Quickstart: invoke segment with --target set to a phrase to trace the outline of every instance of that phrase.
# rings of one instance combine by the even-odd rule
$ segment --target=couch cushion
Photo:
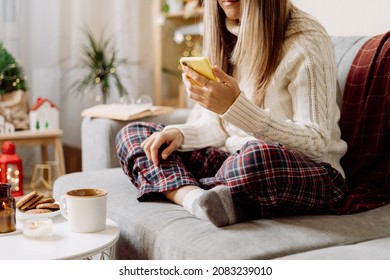
[[[338,69],[338,81],[341,92],[344,93],[345,86],[348,74],[353,61],[356,55],[360,49],[363,44],[371,37],[369,36],[334,36],[331,37],[335,53],[335,56]]]
[[[383,237],[390,236],[390,205],[366,212],[352,215],[338,216],[316,216],[294,217],[255,220],[221,228],[214,227],[211,223],[197,219],[181,207],[165,201],[147,202],[138,202],[136,198],[137,192],[120,168],[114,168],[105,170],[73,173],[62,176],[55,181],[53,195],[57,199],[68,190],[75,188],[98,187],[105,188],[109,191],[108,200],[108,217],[117,222],[121,228],[121,233],[116,252],[119,259],[271,259],[342,244],[351,244]]]
[[[355,244],[351,244],[315,250],[291,255],[279,259],[312,260],[388,260],[390,252],[390,237],[385,238],[381,238],[367,241]]]
[[[82,121],[82,170],[85,171],[96,170],[114,167],[120,167],[116,152],[115,142],[115,138],[120,129],[124,127],[129,121],[123,121],[100,118],[96,118],[84,117]],[[185,122],[189,112],[187,109],[179,108],[168,114],[147,117],[136,120],[139,121],[143,121],[168,124]]]

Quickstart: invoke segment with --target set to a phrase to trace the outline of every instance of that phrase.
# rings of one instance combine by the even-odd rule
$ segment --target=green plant
[[[170,12],[171,12],[171,6],[170,2],[171,2],[173,1],[166,0],[165,0],[162,5],[161,9],[162,13],[167,14]],[[184,4],[185,2],[185,0],[172,0],[179,3]]]
[[[117,54],[110,41],[102,36],[99,41],[95,39],[91,31],[86,31],[85,34],[88,40],[87,44],[83,46],[81,63],[76,67],[78,68],[85,69],[88,73],[79,80],[74,82],[73,86],[71,87],[80,93],[85,93],[89,88],[93,88],[97,86],[101,88],[103,103],[105,104],[112,90],[112,81],[119,93],[120,97],[127,95],[127,91],[124,86],[118,73],[118,67],[130,63],[125,59],[121,59],[117,57]]]
[[[182,5],[181,8],[183,12],[183,16],[185,19],[190,17],[195,14],[196,9],[202,6],[204,1],[200,0],[166,0],[162,3],[161,10],[162,13],[167,15],[172,12],[171,9],[172,9],[171,5],[179,4]]]
[[[0,95],[1,95],[18,90],[27,90],[27,86],[24,75],[23,68],[17,63],[15,59],[4,47],[2,42],[0,42]]]

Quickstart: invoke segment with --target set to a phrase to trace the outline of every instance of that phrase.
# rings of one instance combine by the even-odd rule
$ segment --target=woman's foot
[[[232,198],[229,188],[225,186],[219,186],[207,191],[199,188],[191,191],[186,194],[183,199],[183,207],[197,217],[204,220],[208,220],[216,226],[220,227],[236,223],[237,219],[236,217],[235,210]]]
[[[236,223],[237,219],[231,193],[229,188],[225,186],[218,186],[205,192],[199,199],[199,206],[205,213],[208,218],[214,225],[218,227],[230,225]]]

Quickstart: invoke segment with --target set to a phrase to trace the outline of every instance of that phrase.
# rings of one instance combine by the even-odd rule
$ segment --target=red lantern
[[[15,196],[19,196],[23,195],[23,176],[22,161],[20,157],[15,153],[15,147],[14,143],[10,141],[5,141],[2,146],[2,154],[0,154],[0,179],[1,183],[7,183],[11,185],[11,195]]]

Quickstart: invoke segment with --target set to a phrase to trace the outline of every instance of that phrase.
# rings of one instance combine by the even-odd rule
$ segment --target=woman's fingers
[[[203,87],[211,82],[208,78],[200,74],[191,68],[187,66],[183,66],[183,71],[187,76],[187,78],[198,86],[201,87]]]
[[[165,160],[175,151],[179,148],[182,142],[180,139],[180,137],[175,137],[169,142],[165,149],[164,148],[161,153],[161,157],[164,161]]]
[[[171,154],[171,153],[179,148],[183,141],[183,136],[178,129],[170,129],[160,132],[155,132],[149,137],[140,144],[149,160],[153,162],[154,165],[158,166],[160,162],[160,159],[164,160],[168,158]],[[161,148],[164,147],[164,149]]]
[[[194,71],[188,67],[184,68],[183,79],[189,97],[207,109],[212,111],[218,114],[222,114],[226,112],[238,97],[241,91],[237,81],[232,77],[228,75],[218,67],[214,66],[213,71],[217,78],[218,82],[211,80],[203,87],[198,84],[203,80],[203,84],[207,78],[198,74],[194,74]],[[197,84],[192,83],[192,80],[195,80]]]
[[[141,143],[141,149],[142,147],[148,159],[152,161],[151,146],[153,144],[155,136],[156,136],[155,133],[154,133]]]
[[[150,159],[154,164],[154,165],[158,166],[159,164],[159,151],[161,144],[160,145],[161,139],[158,137],[156,137],[153,142],[150,146]]]
[[[237,81],[231,76],[230,76],[217,66],[213,66],[213,72],[219,81],[228,87],[232,89],[233,92],[240,92],[240,88]]]

